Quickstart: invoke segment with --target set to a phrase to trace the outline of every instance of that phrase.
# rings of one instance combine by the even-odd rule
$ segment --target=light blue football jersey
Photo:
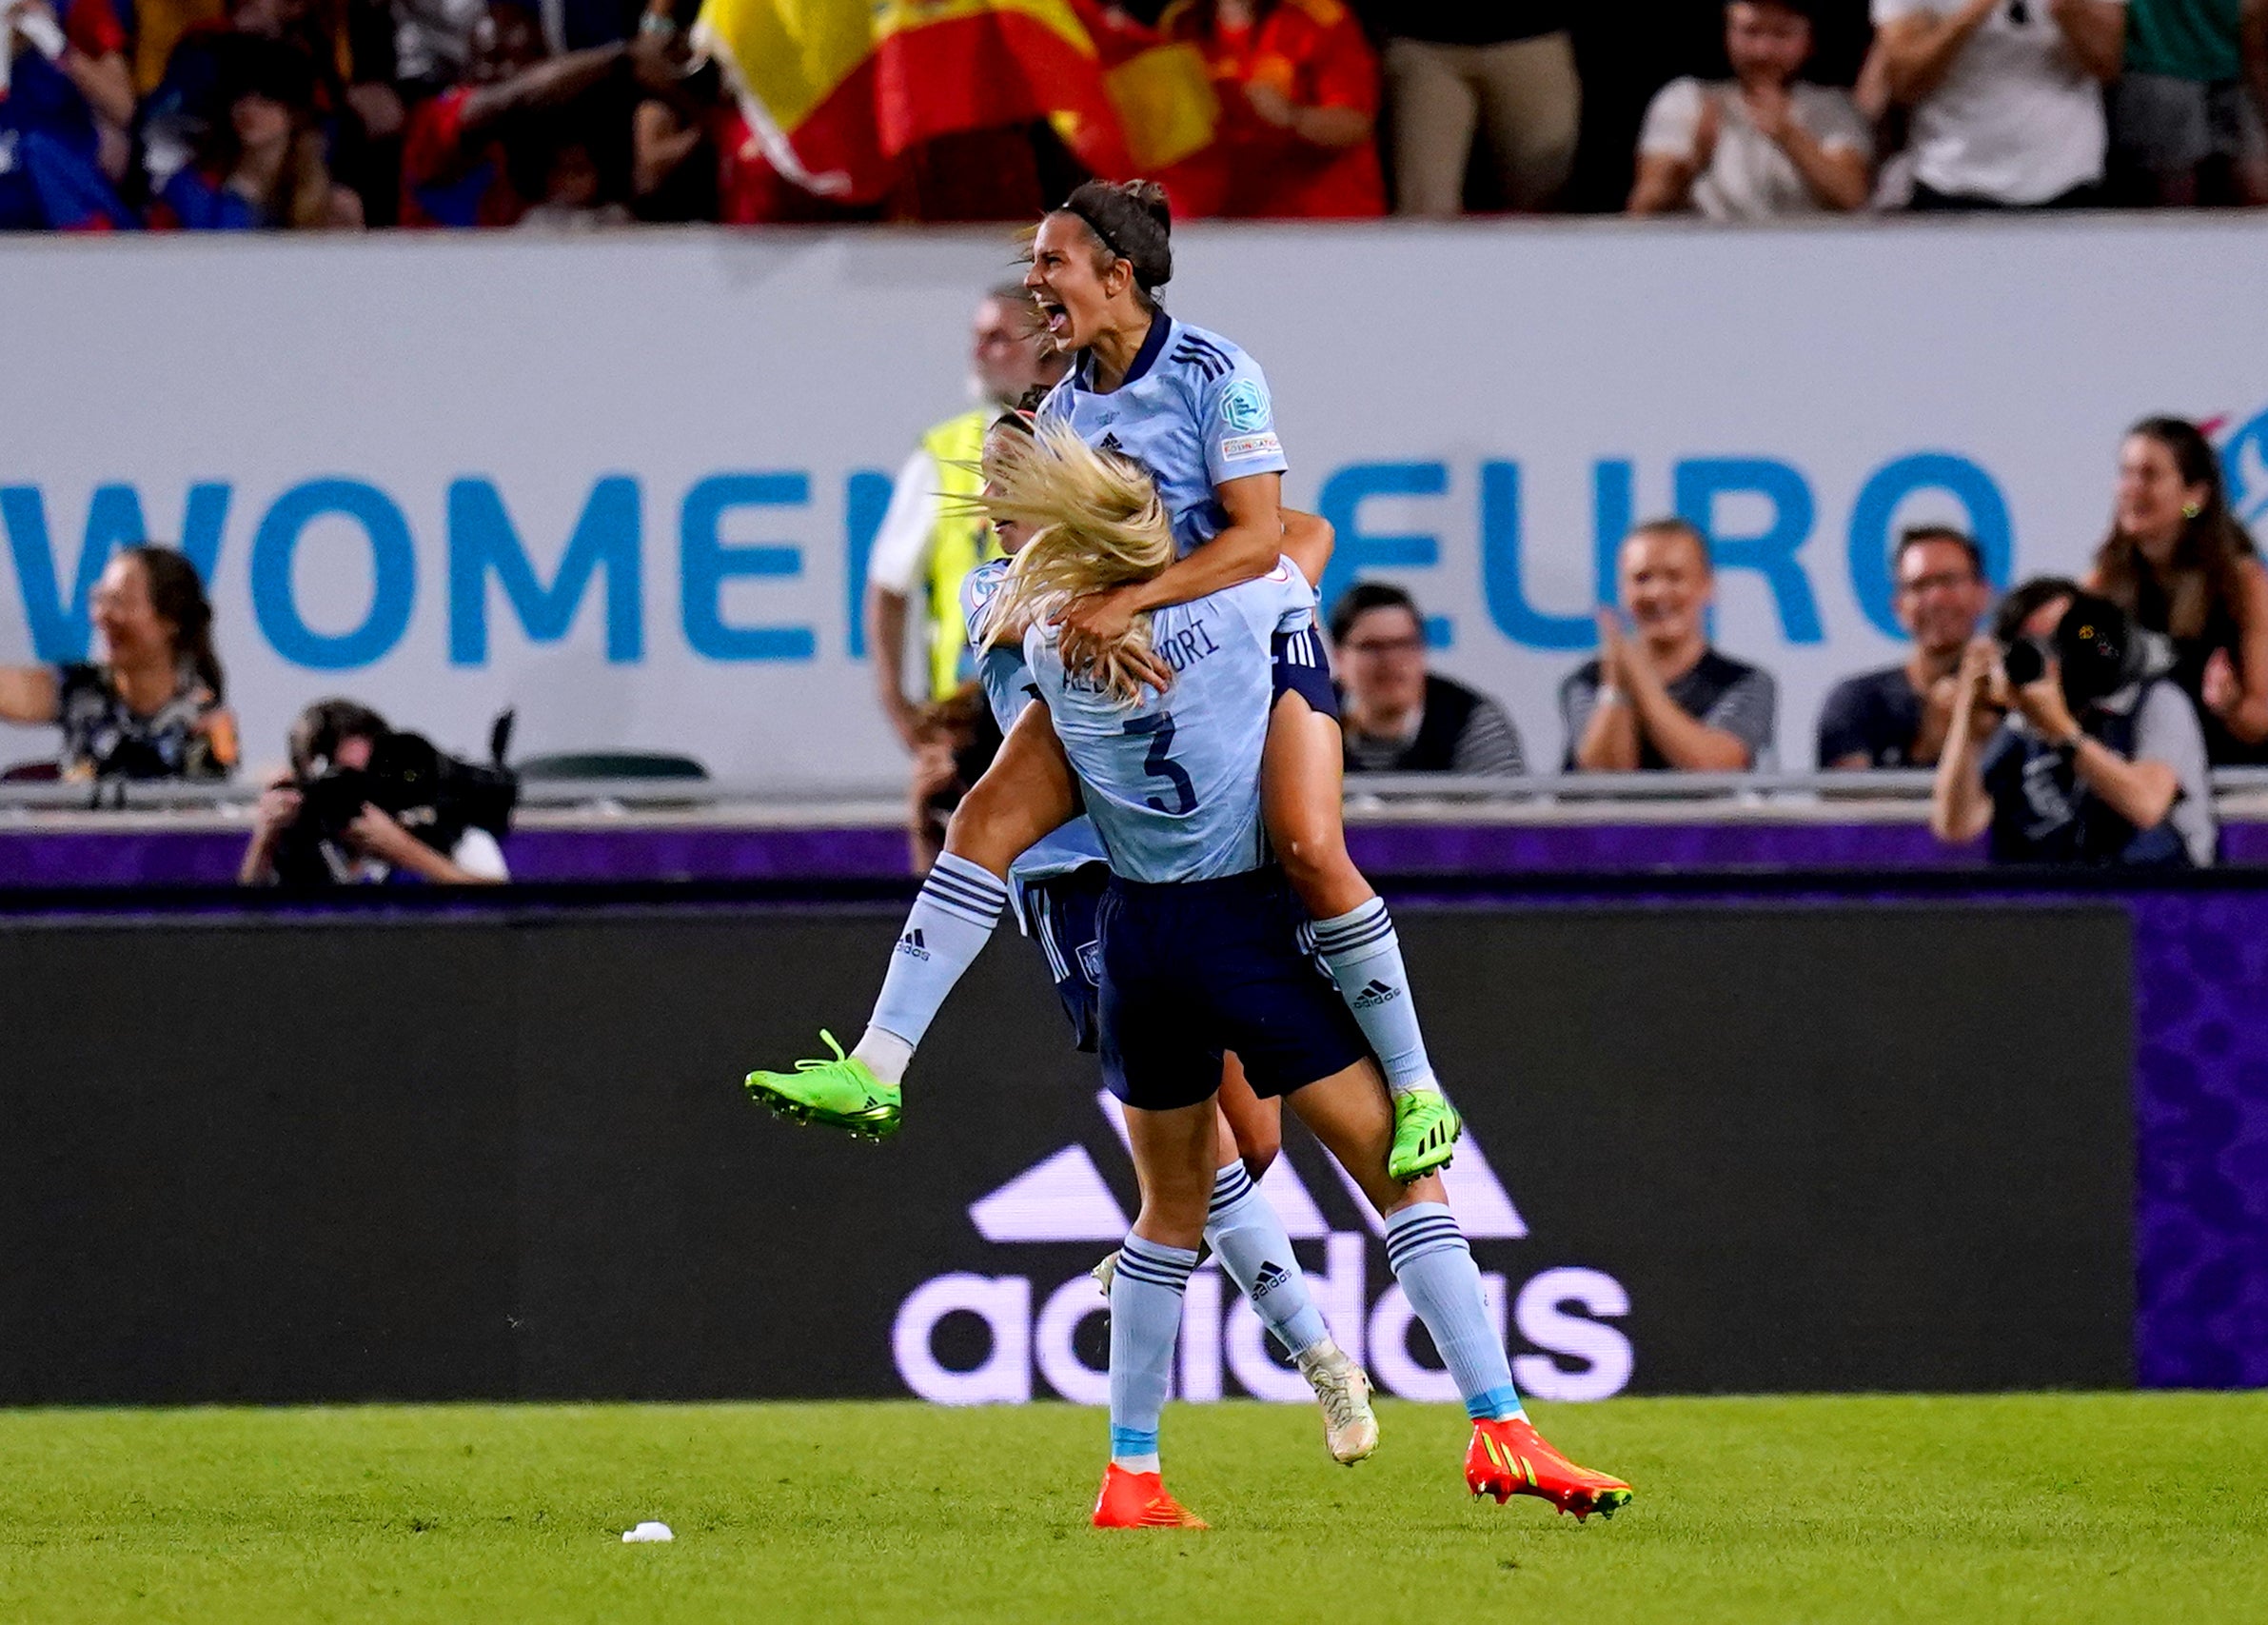
[[[1006,642],[985,651],[982,613],[1011,565],[1007,559],[996,559],[978,565],[962,579],[961,612],[971,649],[975,652],[977,676],[1001,732],[1005,736],[1028,705],[1039,702],[1020,642]],[[1011,865],[1010,879],[1019,884],[1107,861],[1105,851],[1091,821],[1082,816],[1059,827],[1021,854]]]
[[[1271,573],[1195,601],[1153,612],[1154,645],[1176,675],[1166,694],[1146,687],[1135,704],[1119,703],[1066,670],[1056,644],[1057,629],[1035,626],[1026,633],[1025,655],[1031,678],[1081,782],[1087,807],[1115,874],[1139,882],[1175,882],[1216,879],[1255,869],[1266,860],[1260,792],[1261,763],[1273,695],[1272,643],[1276,632],[1313,632],[1315,593],[1288,558]]]
[[[1235,478],[1283,471],[1288,467],[1274,426],[1269,386],[1257,363],[1229,340],[1159,313],[1120,387],[1105,395],[1093,389],[1090,357],[1083,353],[1070,374],[1045,398],[1036,414],[1043,421],[1064,421],[1090,446],[1122,452],[1148,469],[1170,514],[1178,549],[1185,554],[1217,534],[1228,524],[1214,487]]]

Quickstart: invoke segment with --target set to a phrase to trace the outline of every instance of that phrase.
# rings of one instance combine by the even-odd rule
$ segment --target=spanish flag
[[[896,159],[920,143],[958,132],[1048,121],[1082,163],[1100,175],[1118,177],[1133,172],[1095,44],[1071,0],[704,0],[693,40],[719,61],[768,161],[781,176],[820,195],[857,202],[875,200],[888,190]]]

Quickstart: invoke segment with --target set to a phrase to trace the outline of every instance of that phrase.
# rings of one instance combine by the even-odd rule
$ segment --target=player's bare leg
[[[1301,692],[1287,689],[1273,704],[1263,758],[1263,814],[1272,849],[1314,923],[1315,941],[1347,1004],[1378,1056],[1393,1094],[1395,1127],[1389,1166],[1407,1179],[1449,1164],[1462,1124],[1435,1080],[1414,1010],[1414,1001],[1390,915],[1347,852],[1343,814],[1343,749],[1339,723],[1311,706]]]
[[[1185,1286],[1204,1234],[1219,1150],[1219,1116],[1211,1098],[1191,1106],[1154,1111],[1128,1107],[1124,1116],[1143,1202],[1111,1284],[1110,1410],[1111,1457],[1092,1517],[1096,1528],[1204,1528],[1163,1487],[1157,1449],[1158,1421],[1167,1394]]]
[[[1280,1100],[1256,1097],[1233,1055],[1226,1058],[1216,1117],[1216,1169],[1204,1237],[1218,1263],[1313,1389],[1324,1420],[1327,1450],[1340,1463],[1351,1466],[1374,1453],[1379,1437],[1370,1381],[1362,1367],[1331,1338],[1281,1221],[1255,1182],[1281,1148]],[[1108,1298],[1121,1253],[1114,1251],[1091,1272]]]
[[[1230,1141],[1221,1163],[1224,1168],[1232,1158],[1239,1159],[1254,1180],[1262,1178],[1280,1153],[1282,1141],[1281,1100],[1275,1098],[1262,1099],[1254,1093],[1236,1056],[1225,1056],[1218,1105]]]
[[[894,945],[890,965],[864,1036],[846,1057],[824,1031],[834,1058],[800,1061],[789,1072],[755,1071],[745,1080],[752,1097],[791,1120],[838,1126],[858,1136],[880,1139],[900,1125],[902,1078],[913,1054],[953,987],[990,938],[1007,900],[1008,867],[1025,849],[1076,815],[1078,803],[1074,776],[1044,707],[1033,704],[1022,713],[991,766],[964,799],[949,824],[944,850],[925,882]]]

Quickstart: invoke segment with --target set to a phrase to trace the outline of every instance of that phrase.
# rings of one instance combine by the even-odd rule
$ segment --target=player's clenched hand
[[[1085,595],[1072,601],[1061,616],[1061,646],[1066,664],[1092,665],[1106,649],[1122,643],[1130,630],[1136,612],[1123,588]]]

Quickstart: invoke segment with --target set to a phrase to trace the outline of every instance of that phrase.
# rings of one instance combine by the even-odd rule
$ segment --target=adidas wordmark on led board
[[[1074,1142],[971,1203],[968,1217],[980,1239],[993,1245],[1075,1247],[1035,1313],[1035,1282],[1030,1276],[956,1272],[933,1278],[909,1293],[895,1318],[893,1348],[898,1376],[916,1395],[942,1404],[1019,1403],[1050,1395],[1079,1403],[1107,1403],[1108,1373],[1082,1360],[1075,1344],[1081,1322],[1108,1309],[1088,1271],[1130,1229],[1131,1219],[1085,1145]],[[1418,1361],[1408,1345],[1415,1316],[1398,1284],[1370,1291],[1371,1241],[1384,1239],[1384,1226],[1351,1179],[1331,1163],[1361,1228],[1334,1228],[1287,1156],[1279,1156],[1259,1183],[1293,1239],[1323,1243],[1324,1264],[1307,1271],[1311,1290],[1336,1340],[1389,1392],[1407,1398],[1452,1402],[1459,1397],[1448,1373]],[[1501,1336],[1511,1326],[1536,1352],[1516,1355],[1513,1374],[1525,1392],[1547,1400],[1608,1398],[1628,1384],[1635,1350],[1615,1320],[1629,1314],[1628,1294],[1614,1277],[1581,1266],[1542,1270],[1510,1294],[1505,1273],[1483,1269],[1483,1282]],[[1173,1389],[1178,1398],[1205,1402],[1234,1390],[1273,1402],[1307,1402],[1313,1396],[1300,1374],[1272,1359],[1259,1319],[1208,1259],[1188,1285]],[[1528,1228],[1468,1124],[1444,1182],[1464,1232],[1485,1264],[1528,1236]],[[964,1371],[941,1362],[934,1346],[939,1323],[959,1313],[984,1320],[991,1346],[979,1363]],[[1095,1098],[1124,1149],[1124,1115],[1113,1096]]]

